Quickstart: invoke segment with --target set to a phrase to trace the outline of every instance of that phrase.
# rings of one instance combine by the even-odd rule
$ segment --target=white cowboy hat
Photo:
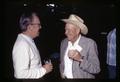
[[[88,33],[88,29],[86,25],[85,25],[83,20],[78,16],[73,14],[71,14],[68,19],[62,19],[62,21],[64,21],[66,23],[70,23],[74,25],[75,25],[81,29],[81,33],[85,35]]]

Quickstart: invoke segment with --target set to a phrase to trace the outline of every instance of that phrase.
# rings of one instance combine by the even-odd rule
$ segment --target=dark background
[[[120,4],[119,0],[5,0],[3,3],[3,19],[2,40],[4,44],[3,47],[2,62],[2,77],[3,79],[7,79],[13,81],[14,79],[13,73],[12,56],[12,49],[18,33],[20,32],[19,26],[18,21],[19,23],[19,18],[22,13],[23,12],[28,9],[33,9],[37,11],[39,15],[42,24],[42,28],[40,32],[40,36],[39,37],[35,39],[36,44],[40,52],[40,53],[42,60],[47,58],[51,58],[54,66],[54,68],[53,72],[45,76],[44,78],[53,78],[58,79],[60,78],[59,73],[59,67],[58,69],[59,63],[59,57],[60,43],[63,38],[65,38],[64,31],[64,23],[60,21],[61,19],[66,18],[72,13],[74,13],[80,16],[84,21],[89,30],[87,35],[86,36],[91,38],[95,40],[97,44],[99,53],[99,57],[101,66],[101,72],[97,75],[96,76],[97,79],[106,79],[107,77],[106,59],[107,41],[106,37],[109,31],[113,29],[118,27],[118,7]],[[47,6],[47,4],[53,4],[56,6]]]

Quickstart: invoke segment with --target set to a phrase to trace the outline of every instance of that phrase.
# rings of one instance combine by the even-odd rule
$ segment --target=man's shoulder
[[[65,38],[61,41],[69,41],[67,40],[69,39]]]
[[[67,37],[66,39],[65,37],[61,42],[61,44],[66,44],[68,41]]]
[[[81,36],[81,40],[88,42],[95,42],[92,38],[84,37],[86,36]]]
[[[14,42],[18,45],[22,46],[27,45],[25,46],[29,45],[27,41],[22,37],[18,36],[16,42]]]

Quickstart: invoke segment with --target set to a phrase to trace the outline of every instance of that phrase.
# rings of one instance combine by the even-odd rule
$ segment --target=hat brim
[[[68,23],[75,25],[81,29],[81,33],[85,35],[88,33],[88,29],[86,25],[80,22],[71,20],[69,19],[62,19],[63,22]]]

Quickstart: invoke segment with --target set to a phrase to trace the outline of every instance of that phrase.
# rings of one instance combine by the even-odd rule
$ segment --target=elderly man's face
[[[73,42],[77,40],[78,36],[79,36],[80,28],[79,28],[72,24],[68,23],[67,23],[65,27],[65,35],[67,36],[68,40]]]

